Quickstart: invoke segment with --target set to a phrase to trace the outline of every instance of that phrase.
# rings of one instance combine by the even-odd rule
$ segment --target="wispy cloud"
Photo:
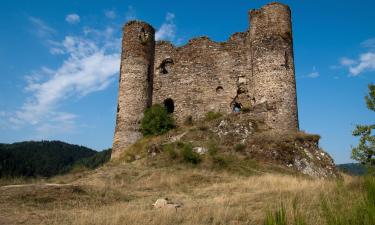
[[[320,76],[319,72],[315,71],[312,72],[307,75],[308,78],[316,78]]]
[[[346,57],[342,57],[340,60],[340,64],[343,66],[352,66],[354,65],[358,63],[354,60]]]
[[[358,58],[359,59],[352,59],[344,57],[340,59],[340,65],[343,67],[348,69],[351,76],[357,76],[361,74],[362,73],[369,71],[375,71],[375,38],[370,39],[366,40],[360,44],[360,45],[366,49],[366,51],[360,54]]]
[[[120,39],[115,36],[112,28],[108,27],[103,30],[98,30],[85,27],[80,35],[68,35],[61,41],[47,40],[52,54],[60,54],[66,57],[58,68],[54,69],[44,66],[25,77],[26,85],[24,89],[28,96],[22,106],[14,112],[7,113],[7,123],[13,128],[18,128],[26,126],[32,126],[37,133],[37,137],[44,138],[57,133],[73,131],[76,124],[76,120],[78,116],[73,113],[61,111],[61,106],[70,99],[79,98],[83,97],[93,92],[103,90],[107,87],[114,81],[119,69],[120,57],[119,51],[120,47]],[[53,31],[54,29],[45,26],[41,26],[44,30]],[[34,20],[40,25],[46,25],[38,20]],[[4,112],[0,116],[4,117]]]
[[[372,38],[368,39],[362,42],[361,45],[362,47],[370,49],[375,49],[375,38]]]
[[[312,70],[311,72],[301,76],[298,77],[301,78],[313,78],[311,79],[318,78],[320,75],[321,74],[317,71],[316,66],[313,66]]]
[[[174,22],[175,16],[175,14],[171,13],[167,13],[166,17],[164,22],[156,32],[155,37],[156,40],[165,40],[174,41],[176,36],[176,26]]]
[[[37,36],[41,38],[48,48],[52,55],[59,55],[64,58],[58,67],[52,68],[48,66],[42,66],[36,71],[30,72],[25,78],[26,83],[24,90],[27,95],[26,99],[18,109],[14,111],[4,112],[0,113],[1,126],[5,126],[16,129],[26,127],[32,129],[36,132],[34,136],[40,138],[47,138],[55,134],[74,131],[76,127],[81,125],[78,122],[79,115],[63,108],[70,100],[84,97],[94,92],[97,92],[105,89],[115,80],[119,70],[120,61],[121,33],[116,33],[114,28],[109,26],[104,29],[95,29],[91,27],[83,27],[79,34],[71,35],[67,35],[61,40],[56,40],[57,31],[40,19],[31,16],[29,19],[33,26],[33,30]],[[175,14],[171,13],[167,13],[165,21],[156,32],[156,39],[175,40],[176,27],[174,23]],[[136,16],[134,8],[129,6],[126,16],[126,20],[134,19]],[[67,18],[67,22],[80,21],[76,19],[71,20]],[[113,17],[114,15],[107,14],[106,17]]]
[[[115,19],[117,16],[116,12],[113,10],[105,10],[104,13],[105,16],[110,19]]]
[[[133,20],[137,18],[136,11],[133,6],[128,6],[128,8],[125,14],[125,17],[126,21]]]
[[[29,21],[30,21],[33,27],[32,32],[36,35],[41,38],[49,38],[55,34],[57,33],[56,30],[47,25],[48,24],[41,19],[34,17],[29,17]]]
[[[80,16],[76,14],[71,14],[67,15],[65,19],[66,21],[67,22],[71,24],[76,24],[80,22]]]

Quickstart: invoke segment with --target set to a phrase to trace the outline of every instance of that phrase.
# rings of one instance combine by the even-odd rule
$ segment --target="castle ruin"
[[[186,118],[191,117],[195,120],[203,118],[208,111],[216,111],[224,114],[235,113],[242,108],[252,109],[264,119],[265,123],[269,128],[277,130],[291,130],[295,131],[299,129],[298,120],[292,32],[291,13],[289,6],[278,3],[270,3],[257,10],[250,10],[249,15],[251,25],[247,31],[235,33],[225,42],[215,42],[206,37],[191,39],[186,45],[179,47],[165,41],[155,41],[155,30],[151,25],[138,21],[131,21],[126,24],[123,29],[122,49],[116,126],[113,145],[112,158],[117,158],[129,146],[141,138],[140,121],[146,108],[157,103],[164,105],[176,120],[177,124],[181,124]]]

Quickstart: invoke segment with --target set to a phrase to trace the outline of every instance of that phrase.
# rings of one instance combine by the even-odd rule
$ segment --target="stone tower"
[[[270,3],[259,9],[250,11],[250,28],[243,32],[237,32],[229,37],[226,42],[216,42],[206,37],[191,38],[184,46],[175,46],[171,43],[166,41],[155,42],[154,29],[146,23],[138,21],[131,21],[124,26],[123,35],[116,128],[114,137],[112,158],[117,158],[129,146],[142,137],[140,130],[140,121],[146,108],[153,104],[163,104],[176,120],[178,126],[189,118],[195,121],[202,120],[209,111],[216,111],[226,114],[247,111],[249,117],[259,118],[271,129],[279,131],[290,130],[295,131],[299,129],[298,120],[296,86],[294,64],[291,12],[288,6],[278,3]]]
[[[155,31],[153,27],[146,23],[138,21],[131,21],[124,26],[123,31],[121,63],[120,71],[118,100],[116,124],[113,146],[112,158],[118,157],[121,152],[137,140],[143,136],[139,131],[140,125],[140,121],[146,108],[150,106],[152,102],[152,96],[155,44],[155,39],[154,37]]]
[[[268,102],[275,110],[270,110],[265,119],[267,124],[275,129],[282,130],[299,130],[298,119],[296,89],[292,32],[291,13],[290,8],[286,5],[278,3],[271,3],[258,10],[250,10],[250,42],[251,48],[250,52],[251,56],[253,87],[253,96],[256,103]]]

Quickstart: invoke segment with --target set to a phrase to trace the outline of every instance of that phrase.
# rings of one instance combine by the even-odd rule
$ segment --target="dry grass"
[[[95,171],[88,172],[80,176],[57,177],[48,182],[60,182],[67,178],[71,184],[53,187],[33,186],[0,188],[0,224],[28,224],[54,224],[58,225],[81,224],[103,225],[108,224],[164,224],[262,224],[267,210],[275,209],[282,201],[289,209],[297,199],[298,208],[303,214],[308,224],[324,224],[320,209],[320,203],[322,196],[337,196],[337,181],[331,180],[316,180],[288,175],[276,174],[267,174],[251,176],[243,176],[223,171],[207,170],[180,165],[159,168],[155,167],[146,167],[141,162],[110,164]],[[176,212],[173,210],[153,209],[151,205],[159,197],[167,197],[174,201],[182,202],[184,206]],[[343,186],[348,187],[352,198],[360,194],[354,187],[359,185],[359,178],[345,176]]]

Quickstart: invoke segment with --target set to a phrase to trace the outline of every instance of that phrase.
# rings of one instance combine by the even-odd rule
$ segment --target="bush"
[[[205,120],[207,121],[211,121],[221,117],[223,115],[219,112],[217,112],[209,111],[205,116]]]
[[[159,135],[163,134],[172,129],[175,128],[175,122],[171,115],[170,115],[164,107],[158,104],[156,104],[149,108],[145,111],[144,116],[141,122],[141,131],[144,136]]]
[[[236,152],[242,152],[244,149],[245,151],[246,145],[242,143],[237,143],[239,144],[236,144],[234,148]]]
[[[208,147],[208,152],[210,156],[214,156],[218,154],[217,153],[219,149],[219,148],[216,142],[212,140],[211,140]]]
[[[200,155],[197,153],[193,151],[193,148],[191,144],[185,144],[182,150],[182,156],[184,161],[187,162],[191,163],[195,165],[200,163],[201,161]]]
[[[172,144],[167,144],[163,146],[163,150],[168,154],[169,158],[174,160],[175,159],[179,156],[178,155],[174,148],[174,145]]]
[[[251,111],[251,107],[243,107],[241,108],[241,112],[242,112],[246,113]]]
[[[187,117],[186,118],[184,122],[185,125],[189,126],[193,125],[193,118],[191,115]]]
[[[224,156],[220,155],[214,155],[216,156],[212,156],[212,160],[214,164],[214,166],[216,169],[220,169],[227,168],[229,163],[227,159]]]

